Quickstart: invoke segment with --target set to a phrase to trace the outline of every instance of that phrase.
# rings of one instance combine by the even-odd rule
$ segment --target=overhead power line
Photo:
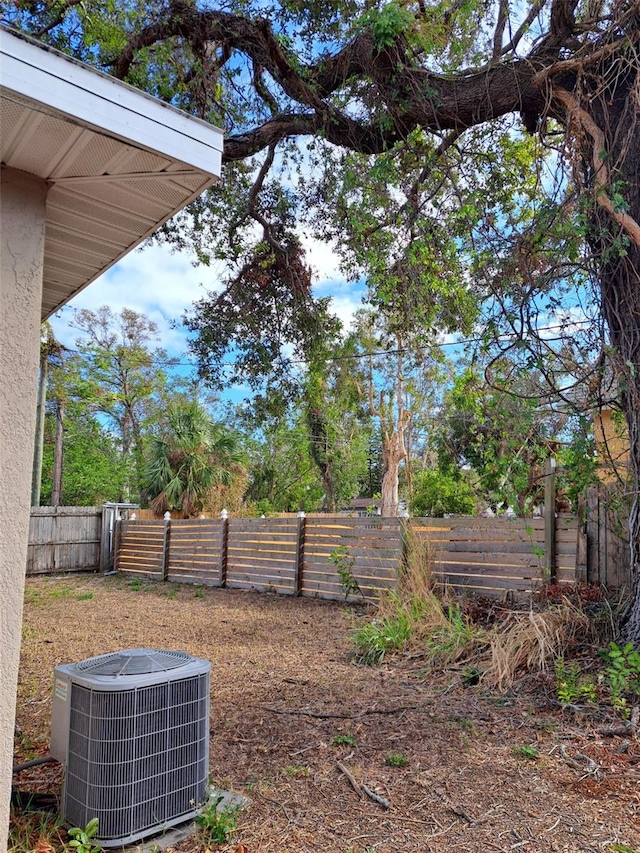
[[[412,347],[411,350],[399,348],[380,350],[364,353],[358,353],[329,356],[325,360],[329,362],[350,361],[405,354],[411,351],[426,351],[434,349],[453,348],[467,345],[483,343],[485,339],[481,336],[468,338],[420,346]],[[164,360],[152,360],[145,366],[184,367],[198,367],[197,361],[175,361],[171,359]],[[564,328],[568,325],[573,327],[592,324],[590,320],[578,320],[563,324],[556,324],[538,329],[539,334]],[[237,367],[243,363],[241,359],[220,361],[218,366],[225,367]],[[515,335],[502,334],[497,339],[506,342],[511,339],[520,340],[526,340]],[[543,338],[546,343],[557,343],[565,340],[565,336]],[[308,364],[307,359],[287,359],[289,364]],[[66,348],[69,353],[81,354],[80,350]]]

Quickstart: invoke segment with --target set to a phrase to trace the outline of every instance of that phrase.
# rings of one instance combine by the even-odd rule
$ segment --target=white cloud
[[[193,256],[186,253],[172,253],[167,246],[152,245],[131,253],[80,293],[51,322],[58,339],[68,346],[72,345],[79,333],[67,326],[73,315],[73,309],[86,309],[94,311],[107,304],[115,314],[126,307],[143,315],[157,324],[160,334],[160,344],[173,355],[179,355],[186,351],[185,331],[180,328],[172,328],[172,322],[180,322],[184,311],[190,308],[193,302],[205,296],[209,290],[215,290],[219,284],[222,270],[218,268],[193,267]]]
[[[167,246],[149,245],[128,255],[78,295],[51,320],[56,337],[66,346],[72,347],[79,333],[68,326],[75,309],[96,310],[103,305],[108,305],[115,314],[126,307],[145,316],[159,327],[160,339],[158,343],[174,356],[186,354],[186,332],[180,325],[183,314],[197,301],[218,288],[224,275],[224,264],[217,264],[212,267],[193,266],[194,256],[187,252],[173,253]],[[339,259],[331,246],[309,238],[304,240],[309,261],[314,270],[316,282],[314,290],[317,296],[331,296],[333,309],[347,327],[355,312],[360,306],[361,286],[346,282],[339,269]]]
[[[304,236],[301,241],[306,253],[307,260],[313,271],[317,282],[317,289],[323,290],[325,285],[332,281],[344,281],[344,276],[340,269],[340,260],[333,245],[329,243],[325,243],[310,237]]]

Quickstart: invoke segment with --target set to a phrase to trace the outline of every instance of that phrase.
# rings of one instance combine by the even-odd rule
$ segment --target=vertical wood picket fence
[[[45,574],[53,572],[65,572],[84,571],[97,568],[99,564],[102,521],[102,509],[98,507],[34,507],[31,511],[26,570],[27,575]]]

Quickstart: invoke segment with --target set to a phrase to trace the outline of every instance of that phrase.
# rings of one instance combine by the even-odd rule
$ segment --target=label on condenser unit
[[[63,701],[67,702],[68,690],[68,682],[62,679],[55,678],[54,687],[54,695]]]

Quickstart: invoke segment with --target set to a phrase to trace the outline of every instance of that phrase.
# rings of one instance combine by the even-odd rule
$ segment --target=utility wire
[[[390,356],[407,353],[411,351],[422,351],[450,347],[456,347],[483,342],[485,338],[475,337],[452,341],[412,347],[411,350],[398,348],[361,353],[347,354],[327,357],[325,361],[330,362],[349,361],[377,357]],[[171,359],[165,360],[152,360],[141,366],[192,367],[197,367],[197,361],[175,361]],[[541,328],[539,333],[565,328],[566,325],[579,326],[591,324],[591,320],[581,320],[563,324],[558,324]],[[235,367],[244,363],[239,359],[229,361],[219,361],[219,367]],[[516,335],[498,335],[498,340],[506,342],[511,339],[524,340]],[[545,343],[557,343],[565,340],[566,336],[544,338]],[[289,359],[288,364],[307,364],[309,360],[303,359]],[[69,353],[82,354],[81,350],[66,348]]]

